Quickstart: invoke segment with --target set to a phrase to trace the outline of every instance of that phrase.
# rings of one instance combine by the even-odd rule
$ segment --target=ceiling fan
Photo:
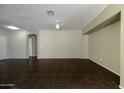
[[[49,24],[53,27],[58,30],[63,28],[65,26],[61,23],[63,22],[57,19],[55,24],[50,22]],[[54,11],[49,10],[49,11],[46,12],[48,16],[52,16],[56,17]]]

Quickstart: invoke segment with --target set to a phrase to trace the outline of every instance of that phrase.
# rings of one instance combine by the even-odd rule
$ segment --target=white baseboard
[[[1,62],[0,63],[1,65],[3,60],[4,61],[10,58],[5,58],[7,59],[0,59]]]
[[[31,55],[33,56],[28,56],[31,57],[36,57],[38,55]]]
[[[36,57],[39,59],[83,59],[81,58],[77,58],[65,57]],[[83,58],[86,59],[88,58]]]
[[[4,59],[0,59],[0,61],[10,59],[8,58]]]
[[[124,89],[120,84],[119,87],[120,89]]]
[[[28,57],[10,57],[12,58],[8,58],[11,59],[28,59]]]
[[[119,74],[105,66],[104,66],[95,60],[91,58],[89,58],[90,60],[103,67],[114,73],[119,76],[121,75]]]
[[[38,59],[90,59],[87,57],[82,57],[84,58],[78,57],[45,57],[37,56]]]

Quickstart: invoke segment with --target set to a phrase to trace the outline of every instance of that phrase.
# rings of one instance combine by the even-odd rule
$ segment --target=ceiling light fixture
[[[13,30],[19,30],[19,28],[14,26],[4,26],[6,27]]]
[[[56,29],[60,29],[59,20],[56,20]]]
[[[49,10],[45,12],[48,14],[46,15],[53,16],[54,15],[54,11],[50,10]]]
[[[56,24],[56,29],[60,29],[60,28],[59,24]]]

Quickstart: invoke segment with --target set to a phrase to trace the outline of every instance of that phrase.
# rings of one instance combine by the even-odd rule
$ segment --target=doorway
[[[29,50],[28,55],[30,57],[37,57],[37,35],[35,34],[29,34],[28,37],[28,47],[29,45],[28,50],[29,48],[28,52]]]

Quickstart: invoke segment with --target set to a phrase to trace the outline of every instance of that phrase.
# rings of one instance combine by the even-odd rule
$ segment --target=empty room
[[[0,89],[123,89],[124,87],[124,24],[124,5],[112,4],[0,4]]]

